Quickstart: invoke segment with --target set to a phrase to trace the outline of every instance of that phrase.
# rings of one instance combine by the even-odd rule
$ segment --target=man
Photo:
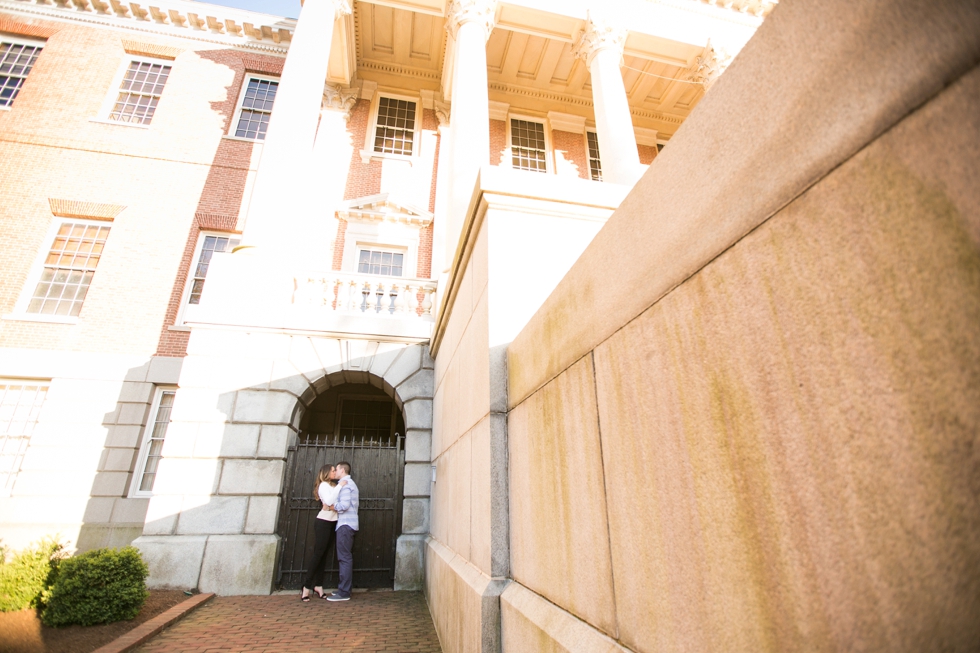
[[[346,481],[346,485],[341,488],[336,503],[329,507],[338,513],[336,530],[336,549],[339,566],[339,578],[338,589],[327,597],[327,601],[345,601],[350,600],[352,584],[353,564],[352,549],[354,537],[359,527],[358,518],[359,490],[350,476],[351,467],[348,462],[339,462],[336,466],[338,482]]]

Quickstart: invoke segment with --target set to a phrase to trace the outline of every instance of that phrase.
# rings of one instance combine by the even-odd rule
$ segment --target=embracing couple
[[[340,462],[335,465],[322,465],[313,488],[313,496],[321,502],[322,508],[314,521],[315,546],[313,556],[303,586],[301,598],[305,603],[311,600],[310,587],[321,598],[331,601],[345,601],[350,600],[353,568],[352,548],[354,537],[359,527],[358,518],[359,490],[350,475],[351,467],[348,462]],[[322,588],[323,571],[329,550],[335,540],[339,572],[338,590],[326,596]]]

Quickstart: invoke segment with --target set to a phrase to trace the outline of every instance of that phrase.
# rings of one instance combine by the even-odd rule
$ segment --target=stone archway
[[[394,589],[417,590],[422,588],[424,540],[429,529],[430,459],[434,371],[427,344],[392,343],[285,334],[202,329],[193,331],[181,373],[157,484],[148,509],[143,535],[135,541],[150,565],[149,587],[197,588],[222,594],[266,594],[271,592],[280,540],[276,533],[288,447],[296,443],[300,421],[307,406],[330,387],[344,383],[368,383],[385,392],[402,412],[405,425],[405,458],[401,528],[396,547]]]

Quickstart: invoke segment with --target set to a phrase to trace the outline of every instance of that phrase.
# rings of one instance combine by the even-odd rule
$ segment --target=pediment
[[[400,200],[390,192],[349,200],[337,211],[338,217],[346,221],[400,223],[421,228],[430,225],[433,219],[433,214],[406,202]]]

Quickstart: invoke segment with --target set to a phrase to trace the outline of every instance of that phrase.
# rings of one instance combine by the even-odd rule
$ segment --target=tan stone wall
[[[576,650],[559,643],[576,616],[630,650],[746,651],[971,650],[980,639],[980,505],[974,450],[980,424],[980,198],[978,158],[980,69],[963,67],[980,53],[974,33],[971,48],[945,54],[950,67],[924,82],[909,75],[909,89],[873,95],[862,107],[878,126],[821,159],[797,161],[802,166],[827,166],[812,183],[768,188],[794,194],[719,251],[683,271],[680,251],[661,259],[659,249],[673,238],[686,238],[690,249],[705,238],[696,198],[658,218],[647,199],[699,164],[714,134],[699,132],[711,114],[696,114],[611,220],[509,350],[512,576],[522,587],[562,609],[548,620],[545,608],[509,589],[502,606],[505,651],[522,636],[542,640],[536,650]],[[682,275],[667,291],[624,321],[597,306],[574,312],[588,297],[583,280],[634,309],[641,303],[614,288],[625,241],[652,254],[636,271],[653,286]],[[936,25],[979,24],[978,12],[950,2],[925,30],[909,6],[903,7],[902,47],[924,46]],[[744,116],[754,68],[767,43],[743,50],[744,78],[730,70],[728,106],[706,99],[701,108]],[[811,29],[817,9],[786,3],[771,18],[784,30]],[[914,96],[945,73],[951,85],[936,95]],[[860,17],[835,4],[835,20],[856,24]],[[763,191],[743,168],[744,194]],[[907,112],[883,106],[905,92]],[[830,108],[810,120],[842,119]],[[677,183],[678,193],[690,192],[692,183]],[[734,169],[752,159],[733,157]]]

